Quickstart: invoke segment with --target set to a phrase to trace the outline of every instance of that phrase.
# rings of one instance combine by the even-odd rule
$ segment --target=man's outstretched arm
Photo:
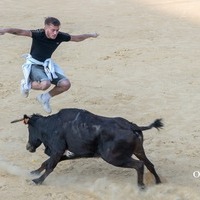
[[[87,34],[75,35],[71,35],[71,40],[69,41],[79,42],[89,38],[96,38],[100,35],[96,33],[91,33],[93,34]]]
[[[29,30],[20,29],[16,28],[0,28],[0,35],[4,35],[6,33],[12,34],[16,35],[23,36],[31,37],[32,35],[31,31]]]

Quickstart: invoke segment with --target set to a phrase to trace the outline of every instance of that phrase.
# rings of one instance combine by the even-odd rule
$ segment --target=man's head
[[[61,25],[60,21],[56,18],[52,17],[47,17],[44,22],[45,28],[44,26],[45,33],[47,37],[47,38],[51,39],[55,39],[56,38],[59,31],[60,25]]]

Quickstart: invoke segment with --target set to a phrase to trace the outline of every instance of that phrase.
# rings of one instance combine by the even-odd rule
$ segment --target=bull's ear
[[[23,120],[24,124],[28,124],[28,122],[30,118],[29,116],[25,115],[24,116]]]

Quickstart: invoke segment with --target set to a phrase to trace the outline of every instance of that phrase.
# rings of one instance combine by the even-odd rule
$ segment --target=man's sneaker
[[[23,97],[27,98],[29,94],[29,90],[24,88],[25,82],[24,80],[21,80],[21,88],[20,86],[21,93]]]
[[[36,97],[38,98],[36,98],[39,103],[41,103],[42,106],[45,111],[50,114],[52,111],[51,106],[50,108],[49,100],[47,100],[43,98],[43,94],[41,94]]]

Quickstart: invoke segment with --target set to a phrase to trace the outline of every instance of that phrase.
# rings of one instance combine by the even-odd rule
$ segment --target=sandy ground
[[[53,114],[61,109],[75,107],[89,110],[97,114],[109,116],[121,116],[140,125],[147,125],[156,118],[164,118],[165,127],[162,131],[152,130],[145,132],[145,140],[144,144],[148,158],[154,163],[157,171],[162,178],[163,184],[155,186],[151,175],[145,169],[145,181],[148,189],[144,192],[138,191],[136,183],[136,170],[116,168],[99,159],[81,159],[60,163],[55,170],[45,181],[42,186],[35,186],[31,180],[30,171],[37,168],[47,158],[41,146],[36,153],[32,154],[26,151],[25,147],[27,140],[27,127],[21,124],[9,124],[13,120],[19,118],[26,114],[38,113],[46,115],[36,101],[35,96],[40,93],[32,90],[27,100],[20,96],[19,85],[22,75],[21,66],[24,61],[21,55],[28,52],[31,44],[31,39],[7,34],[0,37],[0,62],[1,72],[0,83],[1,109],[0,122],[0,199],[41,200],[60,200],[64,199],[73,200],[105,200],[133,199],[164,200],[192,200],[199,199],[200,178],[194,178],[193,173],[197,175],[200,170],[199,154],[200,130],[199,118],[200,114],[200,67],[200,15],[199,11],[200,1],[196,0],[81,0],[68,1],[58,0],[39,1],[15,0],[0,0],[0,27],[14,27],[30,29],[42,28],[44,16],[54,16],[60,19],[62,23],[61,30],[74,34],[97,32],[101,35],[96,39],[92,39],[79,43],[72,43],[62,44],[53,56],[53,60],[60,64],[72,82],[72,87],[68,92],[52,99]]]

